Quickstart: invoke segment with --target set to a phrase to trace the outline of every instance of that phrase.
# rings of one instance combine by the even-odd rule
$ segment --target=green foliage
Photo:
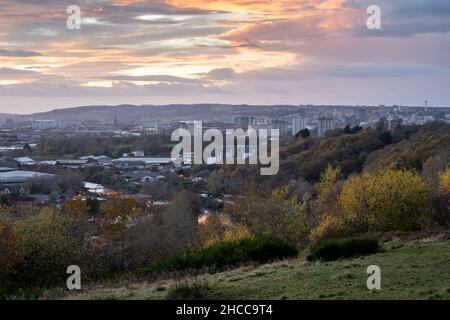
[[[74,238],[65,236],[67,229],[67,225],[62,217],[54,211],[50,209],[44,209],[36,216],[32,216],[15,223],[13,230],[16,236],[16,246],[17,262],[12,271],[6,275],[8,281],[13,280],[16,288],[20,288],[34,286],[41,287],[58,283],[64,283],[66,269],[69,265],[76,264],[78,260],[77,256],[79,247]]]
[[[0,196],[0,205],[4,205],[9,206],[11,201],[11,194],[3,194],[1,195]]]
[[[269,192],[254,188],[249,188],[242,192],[243,196],[238,198],[233,204],[226,203],[224,210],[225,215],[229,216],[236,225],[242,225],[246,227],[251,234],[258,237],[267,235],[280,238],[295,243],[297,243],[306,237],[308,233],[307,222],[305,211],[298,198],[292,191],[292,186],[290,185],[281,188],[277,188]]]
[[[298,133],[297,133],[296,137],[298,138],[299,137],[303,137],[301,138],[305,139],[311,136],[311,134],[309,130],[309,128],[308,130],[307,128],[302,130]]]
[[[366,159],[366,155],[371,153],[384,147],[385,143],[380,140],[379,134],[375,130],[369,129],[363,130],[355,129],[354,134],[345,134],[340,130],[324,139],[318,139],[310,138],[303,140],[296,140],[292,143],[281,147],[280,154],[281,159],[280,172],[278,179],[280,183],[289,179],[295,179],[302,177],[311,182],[318,182],[322,173],[330,163],[334,167],[340,167],[344,177],[356,172],[361,172]],[[284,176],[286,180],[281,179]]]
[[[406,128],[401,132],[405,131],[402,137],[398,137],[398,132],[391,138],[395,143],[388,146],[381,151],[370,154],[365,165],[366,170],[374,171],[385,168],[404,169],[422,171],[425,163],[431,158],[437,155],[445,146],[450,144],[450,125],[445,123],[433,122],[417,128]],[[381,136],[381,139],[387,143],[390,138]]]
[[[210,290],[209,286],[205,283],[198,281],[191,281],[193,282],[185,281],[177,283],[172,287],[169,290],[166,297],[166,300],[202,300],[207,299],[209,290]]]
[[[255,239],[248,239],[237,242],[221,242],[212,246],[194,253],[180,255],[156,262],[150,269],[151,272],[156,272],[179,271],[194,269],[213,268],[222,269],[226,267],[235,266],[241,263],[250,262],[254,262],[265,263],[265,262],[288,258],[297,256],[299,251],[295,246],[283,240],[271,237],[262,237]]]
[[[363,128],[359,126],[358,125],[352,128],[350,125],[347,125],[344,129],[344,133],[347,134],[355,134],[363,130]]]
[[[324,261],[333,261],[341,259],[350,258],[356,256],[373,254],[379,252],[380,246],[376,239],[366,238],[356,238],[352,239],[337,240],[333,239],[327,240],[323,240],[313,245],[310,250],[310,254],[308,257],[309,261],[323,260]]]
[[[99,201],[96,197],[88,197],[86,200],[86,204],[89,210],[89,213],[94,214],[99,212],[101,207],[101,205]]]
[[[62,154],[73,155],[76,157],[87,155],[105,155],[116,158],[122,156],[123,153],[131,152],[134,150],[144,150],[145,154],[160,155],[169,155],[172,148],[170,144],[170,136],[159,135],[139,137],[75,137],[59,136],[44,137],[39,141],[36,153],[37,155],[45,157],[61,156]]]

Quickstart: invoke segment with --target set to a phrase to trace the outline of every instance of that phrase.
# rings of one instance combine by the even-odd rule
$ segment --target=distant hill
[[[199,104],[197,105],[167,105],[163,106],[149,105],[138,106],[132,105],[106,106],[89,106],[55,110],[46,112],[29,115],[19,116],[24,120],[35,120],[44,119],[74,121],[79,121],[96,120],[102,123],[109,123],[113,122],[116,114],[120,123],[125,124],[161,121],[178,121],[201,120],[205,121],[224,120],[233,121],[235,116],[248,114],[254,116],[282,116],[294,112],[298,112],[301,108],[297,106],[288,106],[284,105],[270,106],[227,105],[213,104]]]
[[[0,113],[0,122],[2,122],[6,120],[7,119],[16,117],[17,116],[7,113]]]

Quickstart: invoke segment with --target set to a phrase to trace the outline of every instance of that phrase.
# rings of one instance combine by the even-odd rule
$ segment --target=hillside
[[[399,241],[392,241],[384,245],[384,252],[371,256],[329,263],[308,263],[302,256],[295,260],[279,262],[258,267],[244,267],[237,270],[202,276],[194,280],[204,288],[203,297],[207,299],[370,299],[450,299],[450,241],[437,237],[417,241],[403,243]],[[74,299],[164,299],[175,283],[171,279],[151,283],[143,281],[125,281],[120,284],[110,284],[95,286],[84,289],[81,293],[68,296],[58,291],[50,292],[42,298],[57,299],[61,298]],[[379,265],[382,273],[382,291],[370,292],[366,287],[367,274],[365,269],[370,265]],[[193,282],[191,277],[183,280]]]
[[[435,122],[424,125],[416,132],[405,132],[406,137],[397,143],[388,146],[382,149],[376,151],[370,154],[364,166],[367,171],[371,171],[385,167],[412,169],[422,171],[426,166],[428,160],[441,154],[446,157],[450,155],[449,151],[450,145],[450,124]]]
[[[106,106],[87,106],[54,110],[52,111],[21,116],[21,118],[26,120],[35,119],[52,119],[68,121],[79,121],[94,120],[106,123],[112,123],[116,114],[121,124],[134,124],[143,122],[166,121],[184,121],[195,120],[212,121],[220,119],[232,122],[235,116],[246,114],[254,116],[268,116],[277,117],[300,111],[298,106],[259,106],[237,105],[207,104],[197,104],[193,105],[144,105],[140,106],[132,105]]]

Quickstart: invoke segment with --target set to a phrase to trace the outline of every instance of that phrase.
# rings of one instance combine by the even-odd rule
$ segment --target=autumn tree
[[[311,239],[314,241],[322,238],[360,234],[371,232],[402,231],[412,231],[421,229],[430,223],[431,187],[416,173],[411,171],[387,169],[374,174],[369,173],[353,177],[344,183],[343,189],[338,198],[339,210],[336,214],[325,217],[311,233]]]
[[[79,256],[81,252],[82,243],[77,242],[76,239],[67,236],[66,230],[67,226],[65,217],[52,208],[47,207],[40,210],[38,215],[27,217],[16,222],[13,228],[14,232],[17,236],[17,254],[20,260],[20,264],[16,265],[15,270],[17,275],[16,280],[18,284],[30,286],[33,285],[40,286],[44,286],[56,283],[62,283],[66,277],[65,271],[68,265],[79,264]]]
[[[0,216],[0,274],[6,274],[12,271],[18,259],[17,252],[17,236],[13,232],[11,224],[2,216]],[[0,277],[0,281],[3,280],[1,276]]]
[[[302,239],[306,233],[306,222],[303,207],[293,191],[294,187],[290,185],[285,187],[277,188],[272,191],[262,190],[258,190],[253,187],[249,187],[244,191],[242,196],[238,197],[234,203],[227,203],[224,209],[224,213],[230,217],[233,224],[237,226],[241,225],[247,228],[249,233],[254,236],[270,235],[275,236],[296,242]]]
[[[445,199],[450,200],[450,168],[449,168],[440,176],[438,188],[438,192],[441,197]]]
[[[64,213],[71,217],[82,217],[86,216],[89,210],[85,200],[84,202],[81,198],[82,197],[77,197],[67,201],[64,205],[63,210]]]
[[[194,193],[187,191],[183,191],[177,193],[165,208],[159,213],[154,215],[154,221],[158,234],[158,245],[160,249],[160,255],[173,255],[196,249],[200,246],[198,235],[198,218],[201,212],[201,206],[200,201]]]
[[[433,222],[439,226],[448,227],[450,224],[450,168],[445,171],[442,174],[439,178],[436,194],[433,200]]]
[[[137,201],[134,197],[130,197],[124,198],[118,195],[114,195],[110,201],[103,206],[104,215],[104,219],[102,225],[102,234],[108,239],[113,239],[121,236],[126,229],[128,224],[134,219],[138,217],[143,213]]]
[[[317,197],[314,203],[314,219],[317,221],[328,215],[334,215],[338,209],[337,206],[338,193],[337,186],[338,180],[341,173],[340,167],[334,168],[330,163],[326,170],[322,174],[320,180],[315,186],[317,193]]]

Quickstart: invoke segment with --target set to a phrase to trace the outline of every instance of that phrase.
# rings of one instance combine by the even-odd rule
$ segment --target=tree
[[[95,197],[88,197],[86,200],[86,204],[89,210],[89,213],[94,214],[98,213],[100,210],[101,205],[100,204],[99,200]]]
[[[448,227],[450,223],[450,168],[445,171],[442,174],[439,178],[437,189],[437,195],[435,195],[433,203],[433,222],[439,225],[444,227]]]
[[[123,233],[126,229],[128,223],[129,224],[131,220],[140,216],[142,212],[138,203],[136,199],[132,197],[123,198],[118,195],[114,195],[110,201],[103,206],[104,215],[104,219],[102,225],[102,233],[106,239],[117,240],[122,239]]]
[[[405,231],[413,231],[422,229],[429,224],[431,216],[430,208],[432,191],[430,186],[415,172],[403,170],[386,169],[376,173],[368,173],[350,178],[344,184],[343,189],[339,196],[337,206],[339,210],[334,214],[324,217],[319,224],[311,233],[311,240],[316,241],[323,238],[330,237],[355,235],[370,232]]]
[[[65,271],[68,265],[79,264],[79,255],[81,251],[81,245],[71,238],[67,237],[65,232],[67,225],[65,217],[51,208],[47,207],[40,210],[39,214],[35,216],[31,216],[18,221],[14,225],[14,230],[17,237],[17,252],[20,262],[15,268],[17,287],[24,286],[39,286],[43,287],[57,283],[64,283],[66,276]]]
[[[30,145],[28,143],[24,145],[23,150],[28,151],[26,152],[32,153],[32,149]]]
[[[449,168],[440,176],[438,188],[438,192],[441,197],[447,200],[450,200],[450,168]]]
[[[217,196],[219,195],[223,192],[224,182],[223,172],[214,170],[215,171],[212,171],[208,178],[207,188],[209,193],[210,193]]]
[[[250,186],[236,199],[234,203],[226,203],[224,210],[225,215],[229,217],[233,226],[236,227],[240,226],[245,227],[250,235],[257,236],[269,235],[279,237],[294,242],[298,242],[304,239],[307,233],[307,229],[306,218],[304,214],[304,209],[295,194],[295,186],[289,186],[277,188],[271,191],[262,191]]]
[[[320,182],[316,184],[317,198],[315,202],[314,207],[315,216],[314,218],[318,220],[327,215],[335,213],[337,209],[336,205],[338,196],[337,186],[336,185],[338,181],[341,171],[340,167],[334,168],[330,163],[323,173],[322,173],[321,177]]]
[[[431,194],[431,188],[418,174],[411,171],[401,170],[384,170],[376,174],[367,174],[353,178],[344,184],[343,190],[339,198],[344,215],[362,229],[357,231],[409,231],[418,230],[424,227],[429,221]]]
[[[89,210],[89,209],[85,201],[83,201],[80,197],[76,197],[76,198],[68,200],[65,204],[63,208],[64,213],[71,217],[79,217],[86,216]]]
[[[298,138],[299,137],[303,137],[301,138],[305,139],[311,136],[311,134],[309,130],[309,129],[306,128],[302,130],[298,133],[297,133],[296,137]]]
[[[18,258],[17,253],[17,236],[13,231],[10,223],[5,220],[4,217],[0,216],[0,281],[2,281],[1,275],[9,273],[14,270],[14,267],[17,262]]]
[[[201,206],[200,201],[196,195],[191,192],[185,191],[177,193],[167,206],[159,213],[155,215],[155,222],[159,240],[160,252],[161,256],[167,256],[174,255],[193,250],[201,246],[198,236],[198,218],[201,211]]]

